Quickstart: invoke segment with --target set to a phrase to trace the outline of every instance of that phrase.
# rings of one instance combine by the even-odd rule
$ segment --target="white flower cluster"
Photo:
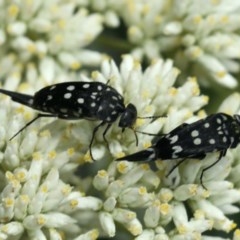
[[[0,66],[1,70],[0,77],[4,78],[5,88],[15,89],[23,79],[33,85],[38,85],[38,80],[44,81],[46,84],[50,84],[58,79],[66,78],[66,71],[76,71],[83,65],[98,65],[103,58],[102,54],[95,51],[87,50],[85,47],[91,43],[102,31],[102,17],[98,14],[89,14],[87,9],[82,8],[74,1],[64,1],[60,0],[54,1],[45,1],[38,0],[34,1],[0,1],[0,45],[1,49]]]
[[[210,86],[214,83],[207,80],[209,76],[218,83],[231,88],[237,86],[237,80],[231,73],[239,73],[240,43],[239,33],[240,19],[240,2],[227,0],[210,0],[202,1],[180,0],[167,1],[161,0],[100,0],[52,0],[46,1],[16,0],[8,1],[0,0],[0,77],[3,88],[31,94],[50,84],[69,81],[101,82],[112,86],[123,96],[125,105],[131,103],[135,105],[138,113],[135,125],[122,131],[117,121],[112,124],[104,136],[107,125],[99,128],[94,137],[91,150],[95,161],[91,158],[89,146],[94,130],[100,123],[84,119],[73,121],[43,117],[28,126],[15,137],[11,139],[23,126],[34,118],[34,110],[25,107],[13,101],[8,97],[0,95],[0,240],[93,240],[101,238],[148,240],[182,240],[189,239],[218,240],[229,239],[221,236],[221,232],[230,233],[233,240],[240,240],[240,231],[229,215],[239,213],[240,191],[240,171],[239,148],[232,149],[212,168],[205,171],[202,179],[206,190],[201,184],[201,172],[217,160],[219,152],[210,153],[202,160],[188,159],[174,168],[179,162],[174,160],[158,161],[147,164],[123,161],[117,162],[115,159],[149,147],[154,139],[153,134],[167,133],[184,122],[190,123],[205,117],[206,113],[202,108],[208,103],[209,97],[200,94],[198,81]],[[106,38],[104,25],[113,28],[119,27],[122,23],[127,27],[125,43],[130,50],[123,55],[120,64],[106,57],[105,48],[101,54],[99,43],[106,41],[118,50],[119,44]],[[234,93],[223,102],[217,111],[227,113],[231,115],[240,114],[240,93]],[[90,72],[90,68],[101,64],[101,69]],[[148,64],[139,62],[146,58],[150,60]],[[97,39],[95,47],[89,46]],[[176,83],[181,71],[181,79]],[[158,57],[164,56],[167,60]]]
[[[198,77],[199,81],[209,85],[205,78],[210,78],[222,85],[231,88],[236,87],[238,81],[231,73],[239,73],[239,64],[235,60],[240,58],[240,38],[239,33],[240,19],[239,15],[240,11],[240,2],[228,0],[208,0],[203,2],[200,0],[193,1],[187,0],[178,1],[152,0],[147,1],[143,0],[121,0],[117,3],[110,0],[105,0],[101,1],[91,0],[90,5],[98,12],[104,12],[105,22],[110,26],[118,27],[122,19],[127,27],[128,40],[137,47],[131,51],[135,58],[141,59],[145,56],[150,59],[161,56],[174,58],[177,65],[188,76],[192,74]]]
[[[201,186],[192,183],[199,183],[199,176],[201,169],[214,159],[214,155],[201,162],[197,161],[184,164],[169,177],[164,179],[169,163],[157,163],[157,172],[152,171],[148,165],[131,163],[123,161],[118,163],[113,161],[115,157],[122,156],[123,152],[131,152],[149,146],[152,137],[147,135],[139,136],[139,146],[136,148],[134,135],[131,131],[122,133],[116,122],[107,135],[110,153],[102,138],[102,132],[97,133],[95,139],[92,152],[98,161],[90,165],[86,178],[84,174],[87,162],[91,160],[88,151],[88,147],[95,124],[82,120],[76,123],[69,123],[59,120],[49,123],[49,119],[39,121],[30,126],[19,135],[9,142],[9,138],[21,128],[32,116],[31,111],[21,107],[14,108],[15,104],[10,104],[10,100],[6,97],[2,97],[1,108],[1,166],[0,223],[0,235],[2,239],[9,239],[14,236],[17,240],[26,237],[30,239],[61,239],[61,234],[65,235],[66,239],[96,239],[99,235],[120,238],[122,231],[118,231],[118,224],[138,239],[183,239],[200,238],[209,229],[213,228],[225,231],[229,231],[236,225],[224,215],[237,212],[238,208],[232,206],[235,202],[240,200],[240,195],[225,178],[230,174],[223,169],[230,169],[231,164],[226,157],[217,165],[217,174],[209,173],[204,175],[204,180],[208,180],[207,186],[209,191],[203,190]],[[153,122],[141,119],[136,124],[136,128],[146,132],[155,133],[161,130],[166,132],[188,119],[197,119],[194,113],[207,103],[208,98],[200,94],[196,80],[190,77],[179,89],[173,86],[179,71],[173,67],[171,61],[156,60],[146,69],[142,71],[140,63],[136,61],[129,55],[125,55],[119,68],[112,60],[104,60],[101,71],[92,72],[92,78],[81,75],[82,81],[96,81],[107,82],[118,90],[124,97],[126,103],[130,102],[134,103],[141,114],[146,116],[167,114],[168,118],[160,118]],[[190,218],[183,202],[188,202],[195,217]],[[73,174],[80,165],[79,176]],[[226,198],[221,197],[224,190]],[[198,114],[204,115],[203,111]]]

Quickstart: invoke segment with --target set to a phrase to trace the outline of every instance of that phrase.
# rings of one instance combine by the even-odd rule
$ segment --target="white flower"
[[[195,78],[189,78],[183,86],[178,88],[173,87],[175,81],[179,73],[177,69],[173,67],[171,60],[165,62],[160,59],[156,60],[147,68],[143,71],[139,62],[134,60],[130,55],[125,55],[119,69],[113,61],[107,60],[103,62],[101,71],[96,71],[92,73],[92,78],[96,81],[108,83],[120,92],[123,96],[126,104],[131,103],[135,105],[137,109],[139,117],[160,116],[168,115],[167,119],[163,117],[151,123],[151,119],[138,119],[134,127],[138,130],[154,134],[158,133],[163,126],[163,123],[166,122],[165,129],[168,131],[184,121],[186,119],[193,115],[194,112],[198,110],[207,103],[208,99],[207,97],[199,95],[199,89]],[[138,135],[139,144],[136,148],[136,141],[134,133],[128,129],[122,134],[117,124],[113,124],[113,127],[108,131],[107,138],[111,153],[114,157],[121,156],[123,152],[129,151],[133,152],[150,144],[151,137],[147,135]],[[107,151],[98,142],[103,142],[102,137],[102,132],[96,133],[95,143],[92,149],[95,156],[94,150],[99,152],[97,154],[104,155],[103,151]],[[82,135],[80,126],[72,132],[77,139]],[[89,78],[82,76],[82,80],[87,81],[93,81]]]
[[[101,8],[97,2],[93,0],[90,4],[96,12],[104,13],[105,21],[108,22],[107,13],[112,11],[119,18],[118,23],[122,19],[126,27],[128,38],[125,44],[131,43],[136,47],[129,49],[136,58],[141,59],[146,56],[149,59],[154,59],[160,56],[174,59],[177,66],[183,71],[184,77],[190,74],[197,76],[202,83],[209,85],[206,80],[209,78],[226,87],[233,88],[238,84],[237,78],[231,74],[240,71],[238,63],[235,59],[240,59],[240,54],[239,49],[240,45],[239,26],[240,21],[239,14],[240,2],[227,0],[221,1],[213,1],[209,0],[205,1],[203,6],[201,0],[192,1],[190,0],[177,1],[151,0],[147,1],[143,0],[134,0],[113,2],[109,0],[101,1]],[[111,26],[119,26],[116,24],[107,23]],[[115,23],[116,19],[111,21]]]
[[[2,238],[6,238],[12,234],[18,235],[20,240],[25,233],[29,239],[42,238],[49,236],[59,238],[61,231],[69,239],[95,239],[99,236],[121,238],[121,234],[127,232],[138,239],[153,237],[157,239],[189,239],[205,237],[205,232],[211,229],[220,230],[227,232],[235,228],[235,223],[226,215],[238,212],[239,208],[233,205],[240,200],[240,195],[231,182],[231,167],[234,161],[234,156],[230,152],[215,166],[204,173],[203,181],[208,190],[203,189],[200,183],[200,175],[202,170],[216,160],[218,153],[209,154],[204,160],[185,160],[168,178],[164,178],[169,170],[177,161],[156,161],[155,172],[146,164],[141,164],[124,161],[118,162],[112,161],[117,157],[148,147],[151,143],[153,136],[138,134],[139,145],[137,147],[133,129],[127,129],[123,134],[116,121],[109,130],[106,136],[109,146],[109,150],[102,136],[104,127],[96,133],[92,148],[94,156],[98,161],[90,164],[89,145],[94,128],[97,124],[84,119],[76,122],[48,119],[41,119],[29,126],[11,141],[7,140],[31,119],[33,111],[10,102],[9,98],[1,97],[0,107],[1,135],[0,143],[1,151],[0,159],[2,167],[1,175],[5,181],[1,181],[0,211]],[[171,61],[156,60],[143,71],[140,64],[129,55],[125,55],[119,68],[112,60],[106,59],[103,63],[100,71],[93,71],[91,78],[81,73],[81,81],[100,81],[116,88],[123,95],[126,105],[130,102],[134,104],[138,111],[138,117],[167,115],[167,118],[151,119],[137,119],[134,129],[151,133],[168,132],[183,122],[192,122],[206,115],[204,111],[199,111],[207,102],[208,98],[200,94],[196,79],[190,78],[180,87],[173,87],[179,71],[173,67]],[[74,175],[79,165],[78,176]],[[233,181],[238,181],[236,176]],[[81,193],[76,189],[82,189]]]
[[[0,13],[1,17],[0,26],[0,39],[1,53],[0,68],[2,69],[0,77],[5,79],[4,83],[6,88],[16,89],[18,85],[23,79],[31,84],[38,87],[38,80],[44,80],[48,85],[63,78],[65,81],[70,78],[70,71],[76,71],[83,65],[98,65],[103,58],[102,54],[95,51],[91,51],[84,48],[88,45],[99,35],[102,30],[102,17],[98,14],[89,14],[87,10],[80,7],[76,1],[65,2],[60,0],[54,1],[20,1],[8,2],[2,1]],[[68,78],[66,74],[69,70]]]
[[[50,124],[46,126],[46,130],[40,132],[40,123],[44,126],[44,120],[35,122],[32,126],[27,127],[23,132],[10,141],[9,138],[19,130],[32,116],[31,110],[20,107],[14,109],[14,104],[10,104],[10,100],[5,97],[1,97],[0,109],[1,113],[1,125],[0,129],[1,135],[1,174],[3,180],[0,185],[1,190],[0,199],[0,231],[2,239],[10,239],[12,235],[20,239],[27,236],[30,239],[40,238],[45,239],[49,236],[59,240],[62,232],[70,239],[84,239],[84,237],[91,236],[96,239],[99,233],[91,227],[82,232],[77,223],[82,218],[81,215],[73,215],[79,212],[88,210],[91,217],[91,212],[95,212],[102,208],[102,202],[99,198],[91,196],[85,196],[74,188],[74,182],[79,183],[80,179],[75,176],[74,173],[78,165],[76,161],[82,154],[75,153],[74,144],[70,147],[66,147],[68,127],[58,124]],[[61,143],[65,146],[63,149]]]

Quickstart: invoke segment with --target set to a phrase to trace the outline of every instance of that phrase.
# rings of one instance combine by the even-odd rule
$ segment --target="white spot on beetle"
[[[219,125],[220,124],[222,123],[222,120],[219,118],[217,118],[216,121]]]
[[[181,152],[183,150],[181,146],[177,145],[178,146],[174,146],[172,147],[173,153],[172,154],[172,158],[178,158],[178,157],[177,153]]]
[[[72,94],[70,93],[65,93],[64,96],[65,99],[70,99],[72,96]]]
[[[199,135],[199,131],[195,130],[194,129],[191,133],[192,138],[193,137],[197,137]]]
[[[206,128],[209,128],[210,126],[210,124],[208,122],[204,124],[205,129]]]
[[[56,87],[56,85],[54,85],[50,87],[49,90],[51,91],[55,89]]]
[[[53,97],[52,95],[48,95],[47,97],[47,101],[51,100]]]
[[[170,142],[170,144],[173,144],[178,141],[179,138],[178,135],[174,135],[173,137],[169,138]]]
[[[225,144],[227,141],[227,137],[225,135],[222,139],[222,140]]]
[[[211,144],[215,144],[216,140],[215,142],[215,139],[210,139],[209,142]]]
[[[88,87],[89,89],[90,85],[91,84],[87,83],[83,85],[83,88],[87,89]]]
[[[78,98],[77,101],[79,104],[83,104],[84,102],[84,98]]]
[[[69,85],[67,88],[67,90],[72,91],[76,88],[75,87],[74,85]]]
[[[194,145],[200,145],[202,142],[203,141],[199,138],[197,138],[193,140]]]

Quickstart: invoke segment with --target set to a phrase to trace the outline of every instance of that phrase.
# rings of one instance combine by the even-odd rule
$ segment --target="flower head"
[[[20,238],[26,235],[30,239],[53,236],[60,238],[61,233],[65,235],[67,239],[96,239],[99,235],[118,238],[122,232],[127,232],[138,239],[143,239],[147,237],[179,239],[193,238],[200,239],[209,230],[214,229],[229,232],[237,225],[225,215],[239,211],[234,205],[240,198],[240,194],[230,181],[231,167],[234,160],[233,155],[229,152],[214,168],[204,172],[204,180],[208,189],[206,191],[200,184],[201,171],[212,163],[216,159],[217,153],[212,153],[201,161],[188,159],[167,178],[167,173],[176,162],[172,161],[157,161],[154,172],[148,164],[139,164],[125,161],[119,162],[112,161],[118,157],[148,147],[151,143],[153,137],[146,134],[138,135],[139,146],[136,146],[136,139],[133,131],[137,130],[150,133],[168,132],[183,122],[191,122],[205,116],[205,112],[199,110],[209,101],[206,96],[201,95],[195,78],[189,78],[181,87],[175,87],[174,84],[179,73],[170,60],[164,61],[160,59],[153,61],[144,71],[139,62],[129,55],[124,55],[119,68],[113,60],[106,59],[103,63],[100,71],[93,71],[91,77],[81,74],[81,81],[100,81],[113,87],[123,96],[126,105],[130,102],[136,106],[138,113],[138,117],[161,116],[169,116],[155,119],[137,119],[134,127],[123,132],[115,121],[105,136],[108,142],[108,149],[103,137],[104,128],[97,131],[94,137],[92,152],[97,161],[89,163],[89,144],[92,137],[93,130],[98,124],[83,119],[76,122],[70,122],[59,120],[44,119],[34,123],[9,142],[10,137],[32,118],[31,110],[11,104],[8,98],[2,97],[0,111],[1,129],[1,175],[4,180],[1,184],[0,207],[1,232],[5,238],[14,235]],[[78,176],[74,174],[78,167]]]
[[[15,89],[22,79],[34,85],[38,86],[38,79],[42,79],[46,83],[50,84],[58,79],[68,78],[65,73],[78,70],[83,65],[97,65],[102,59],[102,55],[96,52],[88,50],[83,48],[89,45],[98,35],[102,30],[102,17],[98,14],[89,14],[87,10],[79,7],[76,1],[71,1],[67,3],[60,0],[43,2],[38,0],[36,1],[12,1],[8,2],[2,1],[0,13],[1,17],[0,30],[1,59],[0,64],[1,71],[0,77],[5,79],[4,82],[7,88]]]
[[[233,73],[239,73],[239,67],[236,59],[240,58],[239,46],[240,42],[239,33],[239,2],[219,1],[206,1],[203,6],[201,1],[191,1],[187,0],[181,1],[166,1],[152,0],[148,1],[140,0],[131,0],[129,1],[118,1],[117,5],[110,1],[102,1],[101,8],[95,1],[91,1],[91,6],[98,12],[104,12],[105,22],[112,27],[119,26],[121,19],[126,26],[126,30],[128,37],[128,41],[132,43],[134,47],[130,49],[135,58],[141,59],[146,56],[149,59],[154,59],[160,56],[167,58],[173,58],[176,64],[183,72],[184,78],[190,74],[197,76],[200,82],[209,86],[210,84],[206,79],[211,79],[219,84],[231,88],[235,88],[238,82]],[[109,15],[113,16],[110,19]]]

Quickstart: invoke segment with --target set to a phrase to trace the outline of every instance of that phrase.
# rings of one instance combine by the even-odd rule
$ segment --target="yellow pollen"
[[[146,187],[141,186],[140,188],[139,186],[139,191],[138,191],[140,195],[144,195],[148,192],[147,191]]]
[[[48,158],[52,160],[56,158],[57,154],[55,150],[53,150],[48,153]]]
[[[163,215],[167,215],[169,212],[171,208],[169,204],[165,203],[164,203],[160,205],[160,210]]]
[[[204,110],[200,110],[197,114],[197,116],[199,116],[201,118],[205,118],[206,116],[206,112]]]
[[[126,4],[127,2],[127,7],[130,13],[133,12],[135,12],[136,8],[136,5],[134,1],[127,1]]]
[[[20,182],[24,182],[26,179],[26,175],[24,171],[20,171],[15,174],[16,179],[20,181]]]
[[[131,26],[128,30],[128,35],[131,36],[135,36],[139,31],[137,27],[135,26]]]
[[[155,207],[159,208],[161,205],[159,200],[155,200],[152,205]]]
[[[196,84],[195,87],[194,85],[192,89],[192,93],[194,96],[198,96],[200,92],[199,88]]]
[[[173,194],[169,192],[162,194],[161,197],[161,201],[166,202],[164,203],[171,201],[173,197]]]
[[[44,186],[41,186],[41,190],[43,193],[47,193],[48,191],[48,187],[46,185],[42,185]]]
[[[157,15],[156,17],[155,15],[154,22],[156,24],[158,24],[162,23],[162,19],[163,19],[161,15]]]
[[[97,175],[102,178],[104,178],[108,176],[107,172],[104,170],[99,170]]]
[[[21,75],[19,71],[14,71],[10,76],[11,78],[15,78],[19,79]],[[18,66],[20,69],[22,65],[19,64]]]
[[[204,219],[205,216],[204,211],[203,211],[199,209],[195,211],[194,214],[194,218],[198,220],[199,219]]]
[[[24,119],[28,121],[29,120],[31,120],[33,115],[31,114],[33,113],[28,112],[24,112]]]
[[[178,232],[181,234],[185,234],[187,232],[187,228],[183,225],[179,225],[177,228]]]
[[[143,119],[137,119],[135,123],[135,128],[142,126],[145,122],[147,120]]]
[[[142,9],[142,11],[141,11],[143,15],[147,15],[148,14],[150,10],[150,6],[147,4],[145,4]]]
[[[5,174],[6,178],[10,181],[15,180],[15,178],[14,174],[13,174],[9,171],[8,170]]]
[[[25,110],[26,109],[22,106],[21,106],[17,108],[16,109],[16,113],[18,113],[23,114]]]
[[[57,23],[60,28],[64,29],[66,26],[66,21],[64,19],[60,19],[60,21],[59,19]]]
[[[149,106],[146,106],[144,110],[146,111],[144,112],[151,113],[153,110],[153,106],[151,105],[147,105]]]
[[[61,44],[63,41],[63,37],[60,35],[55,35],[54,40],[57,44]]]
[[[142,229],[137,226],[133,225],[131,225],[131,226],[127,228],[131,234],[135,236],[139,235],[142,231]]]
[[[99,236],[99,231],[97,229],[93,229],[92,231],[91,229],[90,236],[90,240],[96,240]]]
[[[191,194],[192,196],[193,194],[193,196],[197,194],[197,185],[195,184],[190,184],[189,188],[188,189]]]
[[[91,78],[96,79],[99,77],[99,72],[97,71],[93,71],[91,74]]]
[[[23,203],[28,204],[30,201],[30,199],[28,195],[20,195],[20,198]]]
[[[198,86],[197,82],[197,78],[195,77],[189,77],[188,80],[193,84],[197,86]]]
[[[3,201],[5,204],[4,205],[9,208],[13,206],[14,204],[14,199],[10,198],[4,198]]]
[[[87,162],[92,163],[93,161],[90,155],[90,154],[89,150],[84,156],[83,158],[85,162]]]
[[[146,171],[150,169],[149,165],[147,164],[141,164],[141,168]]]
[[[175,67],[173,69],[174,76],[177,77],[180,73],[181,72],[180,69],[179,69]]]
[[[174,96],[177,94],[178,90],[176,88],[172,87],[169,89],[169,95]]]
[[[76,70],[80,68],[81,66],[80,62],[74,61],[76,62],[71,63],[70,68],[74,70]]]
[[[203,102],[207,104],[209,101],[209,97],[207,96],[202,96]]]
[[[216,76],[220,78],[222,78],[226,76],[226,71],[218,71],[217,73],[216,71]]]
[[[19,188],[20,186],[20,182],[19,181],[15,179],[16,180],[12,180],[11,183],[14,188]]]
[[[28,6],[32,6],[33,4],[33,0],[25,0],[25,2],[26,2]]]
[[[136,218],[136,213],[132,212],[128,212],[126,215],[126,217],[128,220],[132,220],[132,219]]]
[[[122,161],[118,163],[117,166],[118,171],[123,174],[124,173],[125,173],[128,168],[127,166],[128,166],[126,162],[124,161]]]
[[[17,5],[13,4],[9,6],[7,10],[9,15],[13,17],[16,17],[18,15],[19,11],[19,7]]]
[[[233,221],[230,225],[229,230],[230,231],[237,227],[237,224],[234,222]]]
[[[116,155],[116,158],[121,158],[125,156],[125,153],[121,152],[118,153],[114,155]]]
[[[219,5],[221,1],[222,0],[211,0],[211,4],[214,5]]]
[[[32,155],[33,160],[38,160],[36,161],[41,160],[42,156],[40,153],[41,152],[34,152]]]
[[[203,193],[200,195],[204,198],[208,198],[210,196],[210,192],[209,191],[204,189]]]
[[[139,61],[135,60],[134,63],[134,69],[140,69],[141,67],[141,65]]]
[[[212,229],[214,224],[214,220],[208,220],[209,226],[209,228],[207,229],[211,230]]]
[[[188,111],[185,115],[185,119],[187,119],[191,117],[192,117],[193,113],[192,115],[192,112]]]
[[[75,149],[73,148],[68,148],[67,152],[69,156],[73,156],[75,153]]]
[[[152,145],[150,141],[146,142],[143,144],[144,149],[145,148],[147,148],[151,146]]]
[[[226,16],[222,16],[221,21],[223,23],[228,23],[229,21],[229,16],[225,15]]]
[[[198,47],[194,47],[190,53],[190,56],[193,60],[196,59],[201,55],[202,55],[202,50]]]
[[[40,215],[37,219],[37,223],[42,226],[43,225],[45,224],[46,220],[44,216],[42,215]]]
[[[51,132],[49,130],[45,130],[40,132],[40,137],[51,137]]]
[[[141,95],[143,99],[147,100],[148,98],[149,100],[150,92],[147,90],[143,90],[145,91],[142,91]]]
[[[18,88],[20,90],[18,91],[23,91],[23,92],[29,89],[30,87],[31,86],[27,83],[21,83]],[[35,68],[33,64],[31,64],[32,68]]]
[[[198,24],[201,23],[202,19],[203,18],[199,15],[197,15],[193,17],[193,22],[194,24]]]
[[[74,199],[70,201],[70,205],[72,209],[75,209],[78,205],[78,201]]]
[[[27,45],[27,50],[31,53],[35,53],[36,51],[36,46],[34,44],[30,43]]]
[[[67,195],[71,192],[72,188],[71,186],[66,184],[61,190],[62,194],[66,196]]]
[[[8,233],[9,231],[9,226],[8,225],[5,225],[1,226],[0,230],[4,233]],[[1,237],[0,239],[1,240]]]
[[[234,237],[236,237],[238,239],[240,239],[240,229],[236,229],[234,232]],[[234,239],[235,239],[236,238],[234,238]]]

